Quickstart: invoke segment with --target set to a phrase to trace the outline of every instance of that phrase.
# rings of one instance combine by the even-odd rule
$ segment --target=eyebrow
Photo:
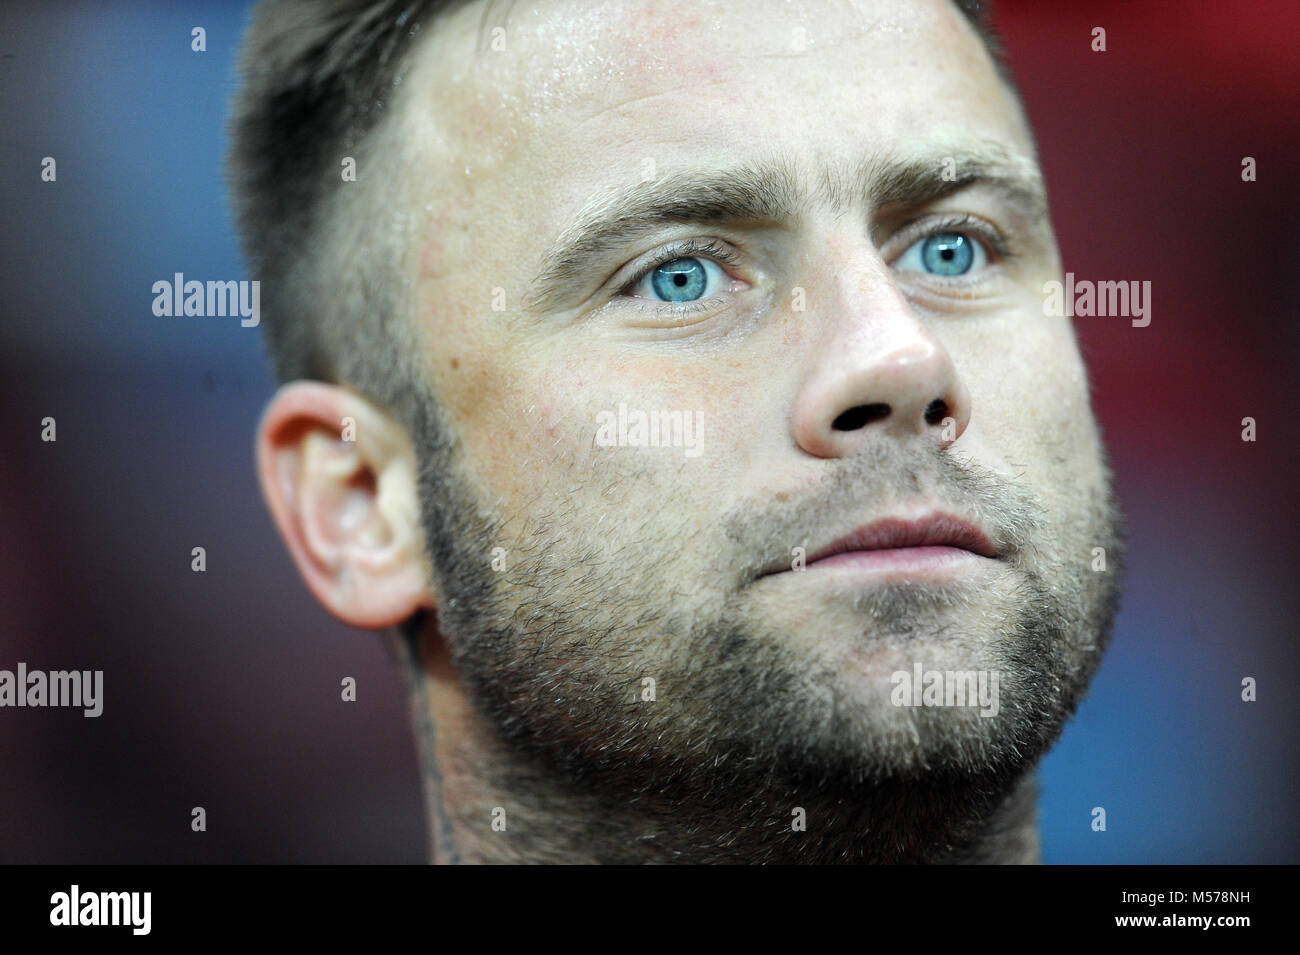
[[[853,168],[822,166],[815,196],[804,191],[791,160],[778,158],[737,165],[726,170],[687,171],[632,185],[607,196],[592,197],[550,247],[523,303],[531,312],[550,312],[575,293],[571,286],[608,255],[668,224],[759,226],[792,220],[819,201],[838,214],[848,210],[855,201],[865,200],[873,210],[918,208],[975,185],[991,187],[1029,223],[1047,222],[1047,202],[1042,178],[1033,162],[1012,156],[995,143],[978,148],[909,158],[869,157]]]

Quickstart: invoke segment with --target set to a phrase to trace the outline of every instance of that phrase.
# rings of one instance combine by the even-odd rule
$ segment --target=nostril
[[[941,399],[934,399],[927,407],[924,413],[924,419],[927,424],[932,425],[940,424],[945,418],[949,417],[949,411],[947,403]]]
[[[854,407],[840,414],[832,423],[832,429],[840,431],[850,431],[857,430],[877,420],[887,417],[891,411],[890,405],[882,403],[875,403]]]

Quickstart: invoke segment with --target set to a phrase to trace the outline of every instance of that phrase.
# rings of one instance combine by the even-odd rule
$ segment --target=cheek
[[[761,423],[752,390],[762,365],[735,359],[630,356],[613,349],[597,348],[582,352],[558,346],[548,357],[534,352],[527,356],[528,369],[515,371],[513,388],[477,396],[480,406],[466,425],[493,430],[495,440],[467,436],[466,444],[484,469],[482,476],[500,495],[533,508],[540,494],[562,504],[603,495],[607,503],[636,500],[639,494],[673,488],[698,490],[721,479],[720,474],[745,467]],[[599,440],[602,428],[640,412],[647,416],[680,413],[688,426],[669,447],[610,445]]]
[[[1040,420],[1060,431],[1075,432],[1081,426],[1090,426],[1092,421],[1086,373],[1070,326],[1063,322],[1054,322],[1046,331],[1034,365],[1036,370],[1033,379],[1037,393],[1041,395]]]
[[[421,274],[426,277],[435,278],[442,277],[446,271],[446,246],[441,240],[433,239],[426,243],[423,249],[420,260]]]
[[[464,369],[478,381],[478,387],[466,391],[458,403],[458,428],[462,437],[463,461],[488,499],[510,506],[536,498],[540,488],[553,486],[571,459],[572,449],[563,431],[566,417],[562,396],[546,385],[492,361],[473,361]]]
[[[954,359],[971,392],[972,408],[971,439],[1009,471],[1046,468],[1050,460],[1076,460],[1081,452],[1090,454],[1093,425],[1086,374],[1070,327],[1066,322],[1038,317],[1014,316],[1004,325],[988,328],[961,356],[954,352]]]
[[[1097,481],[1100,456],[1099,438],[1091,406],[1086,373],[1069,324],[1062,323],[1046,335],[1028,374],[1023,399],[1032,409],[1026,420],[1028,434],[1022,439],[1028,450],[1025,457],[1034,463],[1029,470],[1038,472],[1043,494],[1050,496],[1052,487],[1074,496]]]
[[[484,335],[474,340],[443,341],[439,386],[461,445],[460,461],[485,502],[503,514],[532,512],[548,509],[538,501],[548,498],[573,498],[580,494],[588,469],[598,400],[594,400],[592,384],[576,362],[546,347],[512,348],[504,337]]]

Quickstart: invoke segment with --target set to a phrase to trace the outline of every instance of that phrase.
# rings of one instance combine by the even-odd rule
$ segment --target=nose
[[[821,339],[814,366],[802,384],[792,419],[794,438],[803,451],[820,458],[846,457],[868,442],[886,439],[929,442],[946,449],[962,435],[970,421],[970,398],[945,346],[922,322],[891,280],[881,275],[869,292],[844,299],[826,325],[829,330]]]

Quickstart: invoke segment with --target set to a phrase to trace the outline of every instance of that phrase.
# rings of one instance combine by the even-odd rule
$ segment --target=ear
[[[400,623],[421,608],[434,608],[420,524],[414,453],[405,432],[392,418],[350,390],[318,382],[299,381],[281,387],[262,416],[256,439],[256,460],[261,487],[277,527],[309,589],[329,612],[350,625],[377,630]]]

